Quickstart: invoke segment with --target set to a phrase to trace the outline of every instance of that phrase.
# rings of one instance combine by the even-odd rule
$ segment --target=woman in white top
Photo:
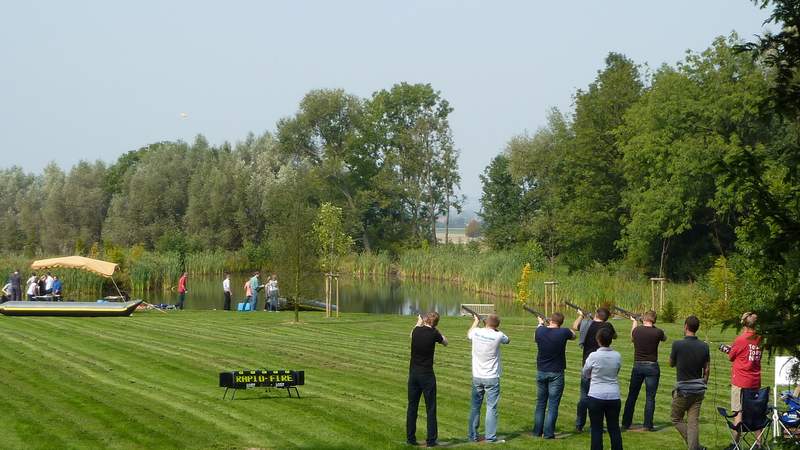
[[[623,450],[619,419],[621,404],[618,376],[621,366],[621,355],[609,347],[616,334],[610,327],[604,326],[597,331],[596,338],[600,348],[588,356],[582,370],[582,376],[590,381],[590,386],[588,394],[588,410],[591,426],[591,450],[603,450],[603,420],[605,420],[611,443],[612,450]]]
[[[33,300],[35,295],[36,297],[39,293],[38,291],[39,289],[38,280],[35,274],[32,274],[30,278],[27,281],[27,288],[26,292],[28,296],[28,300]]]

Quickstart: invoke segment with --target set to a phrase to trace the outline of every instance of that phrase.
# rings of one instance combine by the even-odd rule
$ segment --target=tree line
[[[737,49],[740,41],[735,35],[715,40],[712,46],[701,53],[691,53],[676,66],[663,65],[651,73],[623,55],[611,52],[592,84],[574,94],[574,110],[570,115],[554,109],[549,112],[547,125],[533,133],[513,137],[501,154],[494,158],[482,176],[484,234],[492,247],[507,248],[532,240],[539,242],[547,256],[575,269],[621,261],[651,274],[683,279],[698,279],[721,257],[736,252],[737,230],[746,219],[738,199],[724,179],[729,174],[725,162],[744,151],[758,152],[766,162],[771,158],[765,149],[781,142],[794,132],[795,124],[765,116],[762,106],[768,101],[773,74],[765,62]]]
[[[650,273],[681,279],[699,279],[702,284],[724,286],[719,299],[706,307],[698,301],[694,314],[738,328],[741,311],[758,312],[758,330],[769,353],[780,351],[800,357],[800,330],[796,327],[800,313],[800,114],[800,0],[765,0],[755,2],[761,8],[773,8],[768,21],[781,31],[768,32],[751,42],[743,42],[735,35],[716,39],[706,51],[688,54],[683,61],[651,71],[617,53],[609,54],[605,66],[587,88],[575,92],[572,114],[551,110],[547,125],[533,133],[512,137],[502,154],[493,159],[482,175],[484,234],[492,248],[505,248],[534,242],[551,258],[577,270],[595,264],[629,264]]]
[[[245,247],[255,253],[280,252],[287,244],[286,231],[299,229],[308,234],[317,208],[326,201],[341,208],[347,233],[354,237],[359,249],[395,252],[406,246],[419,246],[422,241],[435,242],[435,221],[453,208],[460,208],[458,158],[448,119],[453,107],[431,85],[400,83],[365,100],[340,90],[313,90],[303,98],[296,113],[277,122],[275,133],[251,134],[238,143],[213,146],[200,134],[191,144],[182,141],[158,142],[124,154],[112,164],[81,161],[66,172],[52,162],[39,174],[25,173],[19,166],[0,170],[0,251],[33,254],[85,253],[94,243],[111,243],[118,246],[142,245],[147,249],[184,252],[199,249],[237,250]]]

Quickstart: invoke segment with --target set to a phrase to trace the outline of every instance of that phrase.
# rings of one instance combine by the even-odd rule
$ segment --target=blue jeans
[[[257,292],[253,292],[253,294],[250,298],[250,301],[251,311],[256,311],[257,302],[258,296]]]
[[[545,438],[554,438],[559,405],[564,389],[564,372],[537,372],[537,402],[534,415],[534,420],[533,435],[540,436],[544,435]],[[547,407],[547,415],[545,420],[545,410]]]
[[[632,421],[635,407],[642,384],[644,381],[646,392],[646,399],[643,426],[647,429],[654,428],[653,419],[655,407],[655,399],[659,383],[660,375],[660,369],[657,362],[635,362],[631,372],[631,377],[628,395],[626,399],[624,411],[622,419],[622,428],[630,428]]]
[[[588,404],[588,393],[590,386],[590,380],[585,378],[581,377],[580,388],[580,395],[579,400],[577,406],[577,412],[575,425],[577,429],[583,429],[585,425],[586,421]]]
[[[486,412],[485,439],[488,441],[496,441],[496,432],[498,417],[497,405],[500,397],[500,382],[499,378],[486,379],[473,377],[472,385],[471,406],[468,428],[468,437],[470,441],[478,441],[478,435],[477,431],[480,424],[480,412],[484,397],[486,394]]]

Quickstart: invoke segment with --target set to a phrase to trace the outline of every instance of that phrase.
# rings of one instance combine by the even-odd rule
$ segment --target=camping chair
[[[781,394],[781,398],[787,406],[787,411],[781,413],[776,410],[775,419],[779,431],[782,431],[783,436],[788,438],[797,445],[800,444],[800,399],[793,396],[791,392],[787,391]]]
[[[769,405],[769,388],[759,389],[742,389],[742,421],[735,426],[731,420],[737,413],[729,414],[725,408],[719,407],[717,409],[720,415],[724,417],[727,423],[734,450],[755,449],[759,443],[763,449],[769,449],[769,435],[772,423],[772,409]],[[736,432],[740,432],[740,441],[736,442]]]

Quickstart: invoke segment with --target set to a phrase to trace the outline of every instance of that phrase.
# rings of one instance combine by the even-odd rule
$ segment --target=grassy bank
[[[349,272],[357,274],[382,274],[395,273],[402,278],[418,280],[432,280],[452,283],[471,291],[505,297],[515,297],[522,267],[531,260],[531,255],[515,251],[481,251],[475,246],[451,245],[421,249],[407,250],[400,254],[395,262],[389,263],[385,255],[364,254],[347,260],[345,266]],[[570,299],[588,307],[603,304],[612,304],[636,310],[644,310],[651,306],[651,288],[649,278],[642,274],[599,266],[583,271],[570,273],[563,267],[542,265],[531,274],[528,287],[531,294],[531,302],[536,304],[543,303],[544,282],[554,280],[559,282],[557,292],[560,299]],[[696,286],[685,283],[667,283],[665,299],[673,301],[679,310],[692,307],[692,301],[697,293]]]
[[[0,433],[1,448],[364,448],[403,448],[409,337],[413,317],[348,314],[339,320],[325,319],[314,313],[303,314],[304,324],[291,324],[289,314],[202,312],[138,313],[129,318],[33,318],[0,316],[4,345],[0,357],[0,372],[4,373],[5,393],[0,399],[4,420]],[[509,318],[500,326],[511,338],[511,344],[503,348],[504,367],[499,432],[509,440],[503,448],[528,448],[545,445],[552,449],[588,448],[588,433],[546,442],[529,436],[535,399],[535,350],[531,338],[534,328],[531,318]],[[468,319],[443,317],[440,327],[452,344],[436,351],[441,441],[464,443],[470,391],[470,349],[465,337]],[[284,393],[241,392],[234,401],[222,400],[217,378],[219,371],[257,367],[306,370],[307,385],[301,388],[302,399],[287,399]],[[728,404],[728,363],[715,351],[712,384],[702,412],[702,444],[714,447],[726,446],[727,433],[712,406]],[[669,398],[675,372],[662,364],[662,382],[659,390],[656,423],[663,430],[653,433],[624,433],[625,448],[682,448],[677,432],[668,426]],[[577,395],[580,358],[578,346],[569,344],[567,385],[560,411],[559,431],[571,431]],[[632,360],[632,345],[624,338],[614,344],[623,355],[622,386],[625,393]],[[711,330],[709,339],[730,341],[732,334]],[[670,340],[680,336],[680,326],[666,325]],[[613,322],[623,338],[629,321]],[[667,361],[669,343],[661,348],[661,361]],[[642,396],[634,423],[642,421]],[[418,429],[424,430],[423,408]],[[465,443],[464,448],[482,447]]]

